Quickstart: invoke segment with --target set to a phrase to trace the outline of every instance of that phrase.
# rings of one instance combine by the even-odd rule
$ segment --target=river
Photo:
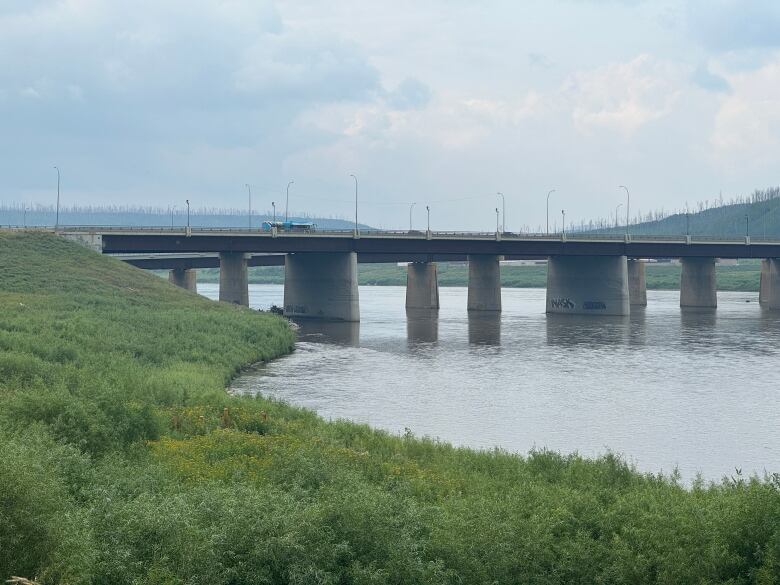
[[[399,434],[410,428],[414,435],[436,437],[454,444],[483,449],[498,448],[521,453],[544,448],[592,457],[610,451],[622,455],[641,471],[670,473],[676,468],[687,483],[699,473],[706,480],[720,480],[723,476],[780,471],[780,315],[759,308],[756,293],[718,293],[718,311],[680,311],[677,291],[648,291],[648,307],[625,318],[546,316],[544,289],[503,289],[503,313],[499,316],[469,316],[466,311],[466,288],[440,288],[441,308],[438,314],[405,314],[403,287],[360,287],[361,320],[360,324],[303,324],[296,352],[240,377],[233,384],[234,392],[267,394],[314,410],[326,418],[346,418]],[[250,306],[260,309],[282,304],[283,288],[277,285],[250,285]],[[218,297],[218,285],[199,284],[199,292],[210,298]]]

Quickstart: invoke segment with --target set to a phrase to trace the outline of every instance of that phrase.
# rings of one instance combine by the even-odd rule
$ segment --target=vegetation
[[[75,205],[60,207],[59,218],[60,225],[134,226],[183,227],[187,225],[187,209],[185,205],[169,207],[153,207],[110,205],[92,206]],[[29,205],[25,203],[0,204],[0,226],[54,226],[56,219],[56,208],[51,205]],[[211,228],[246,228],[249,224],[248,210],[217,208],[192,208],[189,220],[192,226]],[[289,218],[293,221],[312,221],[320,228],[329,229],[352,230],[354,222],[335,217],[317,217],[304,213],[297,212]],[[271,210],[262,211],[252,210],[252,227],[258,229],[263,221],[271,221],[273,217]],[[360,224],[363,229],[370,227]]]
[[[614,454],[593,461],[539,450],[523,457],[499,451],[478,452],[408,435],[398,437],[347,422],[327,422],[308,411],[266,399],[232,397],[222,389],[241,366],[290,352],[293,337],[282,318],[214,303],[168,285],[163,280],[49,235],[0,235],[0,577],[19,575],[46,584],[254,584],[733,583],[777,583],[780,572],[780,477],[730,478],[716,485],[681,486],[676,478],[639,474]],[[463,424],[487,424],[464,415]]]
[[[717,268],[717,281],[718,291],[734,291],[757,292],[760,281],[760,262],[755,260],[740,260],[738,265],[722,265]],[[546,265],[511,265],[501,267],[502,286],[510,288],[542,288],[546,286]],[[402,286],[406,285],[406,267],[393,264],[360,264],[358,272],[360,285],[381,285]],[[648,289],[679,290],[681,267],[677,264],[647,264],[646,277]],[[468,266],[463,263],[438,263],[439,286],[467,286],[468,278]],[[282,267],[255,267],[249,269],[249,281],[255,284],[284,284],[284,272]],[[198,271],[199,282],[219,282],[218,269],[204,269]]]
[[[754,238],[780,238],[780,187],[771,187],[763,190],[758,189],[748,196],[737,196],[726,202],[722,195],[717,199],[701,201],[689,207],[687,201],[684,208],[672,211],[660,209],[646,213],[638,212],[631,220],[630,233],[641,235],[680,235],[689,233],[693,236],[716,236],[736,238],[743,237],[748,233]],[[625,222],[618,218],[617,226],[614,216],[608,219],[601,219],[583,222],[571,228],[577,231],[587,231],[601,233],[625,233]]]

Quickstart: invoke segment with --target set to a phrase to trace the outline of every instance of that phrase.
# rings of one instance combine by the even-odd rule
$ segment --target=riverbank
[[[719,265],[716,272],[718,290],[725,291],[758,292],[760,277],[760,262],[753,260],[743,260],[737,265]],[[406,286],[406,267],[395,264],[360,264],[358,272],[359,285],[392,286]],[[546,288],[546,265],[510,265],[501,267],[502,286],[509,288]],[[679,287],[681,268],[679,264],[658,263],[649,263],[646,268],[647,288],[651,290],[677,290]],[[463,263],[438,263],[439,286],[452,286],[466,287],[468,283],[468,266]],[[282,267],[254,267],[249,269],[249,282],[253,284],[284,284],[284,271]],[[200,269],[198,273],[198,281],[205,283],[219,283],[219,273],[217,269]]]
[[[0,534],[0,575],[21,574],[46,583],[371,583],[772,582],[780,569],[780,480],[735,477],[715,486],[697,483],[687,491],[675,479],[639,474],[613,454],[594,460],[541,451],[522,457],[499,451],[477,452],[410,436],[397,437],[347,422],[326,422],[311,412],[269,400],[228,396],[223,388],[242,366],[290,352],[293,338],[283,319],[209,301],[171,286],[160,279],[49,235],[0,235]],[[464,413],[463,425],[491,424]]]

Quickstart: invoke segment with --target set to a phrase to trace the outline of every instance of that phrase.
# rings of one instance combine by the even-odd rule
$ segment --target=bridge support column
[[[248,285],[247,262],[245,253],[231,252],[224,252],[219,255],[220,261],[220,267],[219,300],[225,302],[248,306]]]
[[[768,268],[765,280],[767,281],[766,290],[766,306],[771,310],[780,310],[780,258],[767,259]]]
[[[357,270],[357,256],[355,252],[325,253],[290,253],[285,256],[284,315],[295,318],[308,318],[325,320],[355,322],[360,321]]]
[[[770,259],[762,259],[761,264],[759,298],[759,304],[766,307],[769,303],[770,293],[770,286],[771,278],[770,280],[771,263]]]
[[[468,255],[469,266],[467,310],[472,311],[502,311],[501,296],[501,289],[499,257],[494,255]]]
[[[630,315],[627,260],[625,256],[553,256],[548,259],[546,313],[604,315]]]
[[[407,270],[406,309],[439,309],[439,296],[436,264],[431,262],[414,262],[408,264]]]
[[[688,257],[681,259],[682,269],[680,287],[680,306],[694,308],[717,308],[715,258]]]
[[[193,269],[176,268],[169,271],[169,282],[180,287],[192,292],[197,292],[197,272]]]
[[[629,294],[630,306],[647,306],[646,271],[646,264],[638,259],[630,259],[627,263]]]

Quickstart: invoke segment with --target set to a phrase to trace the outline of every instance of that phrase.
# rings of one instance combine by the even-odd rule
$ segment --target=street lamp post
[[[690,216],[689,212],[686,211],[686,236],[689,236],[690,234]]]
[[[248,192],[248,224],[250,231],[251,229],[251,217],[252,213],[251,194],[251,188],[249,184],[244,184],[247,188]]]
[[[289,221],[288,220],[289,197],[289,190],[291,185],[294,184],[294,180],[290,180],[287,185],[286,191],[286,195],[285,216],[285,222]]]
[[[548,192],[547,197],[546,219],[546,232],[549,236],[549,199],[551,194],[557,190],[553,189]]]
[[[186,200],[187,210],[187,228],[189,232],[190,226],[190,203],[188,199]]]
[[[174,215],[176,208],[175,204],[171,209],[171,228],[175,227],[174,226]]]
[[[505,202],[505,198],[503,193],[498,191],[497,195],[499,195],[502,199],[502,207],[503,227],[502,232],[506,232],[506,219]]]
[[[562,209],[561,211],[562,215],[562,235],[565,236],[565,210]]]
[[[409,231],[411,232],[413,228],[412,225],[412,221],[413,215],[412,217],[413,208],[415,207],[416,203],[417,202],[413,202],[410,206],[409,215]]]
[[[26,219],[27,208],[26,203],[23,208],[23,227],[27,228],[25,227],[27,226]]]
[[[55,231],[58,227],[59,223],[59,218],[60,196],[60,170],[57,165],[53,167],[57,170],[57,195],[56,208]]]
[[[277,223],[276,222],[276,211],[275,202],[272,201],[273,215],[273,224]]]
[[[358,231],[358,182],[357,178],[353,173],[349,175],[354,179],[355,185],[355,233],[359,232]]]
[[[746,238],[749,238],[750,233],[749,232],[749,216],[746,212],[745,216],[746,228]]]
[[[627,206],[626,219],[626,235],[630,234],[629,233],[630,206],[630,194],[628,188],[623,185],[618,186],[626,191],[627,199],[626,208]]]
[[[497,207],[495,208],[496,216],[496,231],[498,234],[500,230],[499,221],[499,208]]]
[[[427,216],[427,230],[430,234],[430,208],[427,204],[426,206]]]

